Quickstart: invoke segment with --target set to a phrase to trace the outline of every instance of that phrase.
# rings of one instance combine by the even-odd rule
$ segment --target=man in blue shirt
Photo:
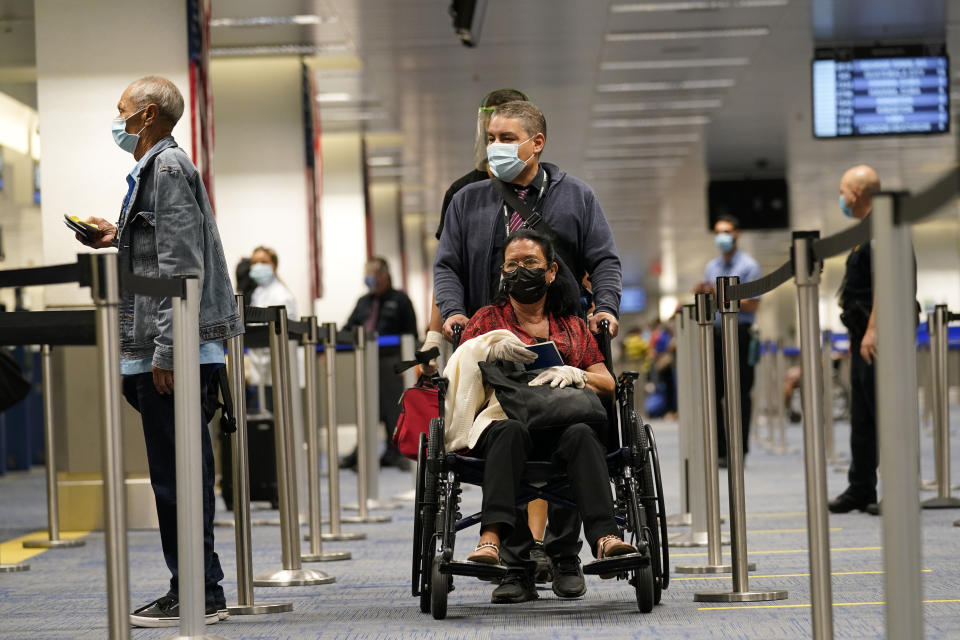
[[[704,280],[695,291],[715,293],[716,278],[723,276],[738,276],[741,283],[752,281],[763,276],[759,266],[754,258],[737,248],[740,233],[738,220],[732,216],[721,215],[714,225],[714,241],[721,254],[707,263],[704,273]],[[754,380],[754,364],[750,358],[751,329],[760,300],[756,298],[741,301],[738,319],[738,333],[740,388],[740,401],[742,412],[742,430],[744,455],[749,451],[749,432],[752,407],[751,392]],[[718,364],[716,371],[716,384],[718,415],[718,451],[721,467],[726,467],[727,452],[725,430],[725,413],[721,410],[724,391],[724,381],[722,365],[722,343],[720,337],[719,313],[715,325],[715,360]]]

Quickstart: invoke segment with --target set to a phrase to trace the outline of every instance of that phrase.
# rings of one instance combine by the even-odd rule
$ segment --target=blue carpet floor
[[[412,506],[389,512],[392,523],[343,526],[368,533],[366,541],[325,543],[326,550],[351,550],[352,561],[304,565],[336,575],[337,583],[324,586],[256,589],[257,601],[285,599],[295,604],[292,613],[232,618],[207,629],[223,637],[262,640],[324,638],[343,640],[533,638],[782,639],[811,637],[804,484],[801,454],[772,455],[755,442],[746,469],[749,555],[758,566],[750,581],[751,587],[788,589],[788,600],[754,606],[693,603],[694,591],[730,588],[730,576],[673,575],[662,602],[651,614],[639,615],[630,585],[588,576],[588,594],[579,601],[559,601],[549,589],[540,591],[541,600],[523,605],[491,605],[489,583],[457,577],[447,620],[437,621],[419,612],[417,600],[410,595],[409,577]],[[0,640],[100,639],[107,637],[103,540],[97,532],[89,534],[85,548],[50,550],[30,559],[30,571],[0,574]],[[880,638],[884,636],[883,585],[880,518],[858,513],[830,518],[835,638]],[[924,605],[925,638],[960,639],[960,529],[951,524],[960,517],[960,510],[923,511],[923,599],[933,602]],[[0,542],[46,528],[42,469],[0,476]],[[167,579],[156,531],[129,532],[131,604],[136,607],[164,593]],[[656,423],[669,513],[677,508],[677,425]],[[272,526],[257,526],[253,531],[254,573],[280,568],[279,528]],[[232,528],[217,528],[217,548],[223,564],[228,602],[237,600]],[[387,468],[381,478],[381,495],[387,497],[411,487],[409,475]],[[673,564],[705,562],[703,548],[673,548]],[[174,638],[175,629],[134,629],[131,636],[138,640]],[[922,436],[924,478],[932,477],[932,437]],[[845,487],[845,475],[831,468],[827,473],[831,498]],[[342,473],[343,502],[350,502],[355,495],[355,474]],[[464,510],[478,509],[481,491],[473,486],[464,492]],[[476,530],[467,530],[458,538],[458,557],[476,541]],[[848,426],[837,427],[837,451],[847,452]],[[799,425],[788,428],[789,443],[799,451],[802,436]],[[726,473],[721,474],[722,512],[727,513]],[[960,468],[960,447],[954,434],[954,469]],[[256,511],[256,517],[275,517],[275,512]]]

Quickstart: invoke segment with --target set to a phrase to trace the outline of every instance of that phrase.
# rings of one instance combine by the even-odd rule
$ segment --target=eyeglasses
[[[515,272],[519,266],[529,269],[533,269],[540,268],[545,266],[544,262],[536,258],[528,257],[518,262],[516,261],[509,261],[504,263],[502,267],[502,272],[507,274]]]

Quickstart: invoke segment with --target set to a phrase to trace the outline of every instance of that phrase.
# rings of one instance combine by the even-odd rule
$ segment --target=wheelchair
[[[614,491],[614,513],[622,538],[635,546],[639,553],[595,561],[582,567],[585,574],[616,574],[617,580],[628,580],[633,587],[639,612],[648,613],[661,601],[662,590],[668,587],[669,565],[667,528],[659,461],[653,431],[634,410],[634,386],[639,374],[635,372],[623,372],[616,380],[615,401],[608,408],[609,423],[619,428],[608,430],[606,461]],[[446,618],[449,591],[453,589],[453,575],[473,577],[488,580],[501,578],[507,574],[506,567],[453,560],[457,532],[481,522],[480,512],[465,516],[460,511],[462,482],[482,486],[484,460],[444,450],[444,422],[443,411],[447,380],[437,375],[431,380],[438,388],[440,416],[431,420],[428,434],[421,434],[419,439],[412,562],[412,596],[420,598],[420,610],[438,620]],[[537,498],[576,509],[576,505],[566,494],[570,480],[550,462],[527,461],[517,505],[522,506]],[[598,342],[612,375],[609,328],[604,325]]]

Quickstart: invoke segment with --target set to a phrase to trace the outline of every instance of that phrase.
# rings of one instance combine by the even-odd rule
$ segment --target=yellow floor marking
[[[39,548],[25,548],[22,546],[24,541],[33,540],[49,539],[48,532],[45,530],[32,533],[0,543],[0,562],[7,564],[17,564],[42,553],[49,549]],[[83,537],[89,534],[89,531],[73,531],[71,532],[61,531],[60,538],[70,540]]]
[[[758,605],[736,606],[710,607],[701,607],[697,609],[700,611],[720,610],[743,609],[753,609],[772,608],[776,609],[787,608],[810,608],[811,604],[794,604],[792,605]],[[837,603],[831,603],[837,607],[858,606],[885,605],[885,601],[877,601],[873,602]],[[945,603],[960,603],[960,599],[944,599],[940,600],[924,600],[922,604]]]
[[[712,574],[714,575],[690,577],[671,577],[671,582],[676,581],[683,581],[706,580],[727,579],[731,578],[730,574]],[[810,573],[796,573],[794,574],[784,574],[750,575],[750,579],[757,578],[771,578],[794,577],[808,577]],[[831,576],[854,575],[884,574],[884,570],[877,570],[873,571],[832,572]],[[922,573],[929,573],[933,570],[921,570]]]
[[[768,555],[808,553],[808,549],[794,549],[790,550],[777,550],[755,551],[750,551],[748,555]],[[867,551],[882,550],[881,546],[872,546],[868,547],[857,547],[831,548],[830,552],[857,551]],[[685,557],[706,557],[707,553],[670,553],[670,558]],[[729,550],[725,550],[723,555],[730,555]]]

